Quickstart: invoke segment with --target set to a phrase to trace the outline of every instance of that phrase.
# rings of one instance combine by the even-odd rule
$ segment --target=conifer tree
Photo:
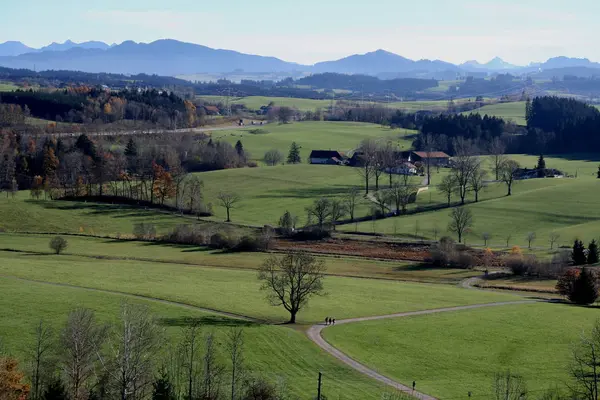
[[[137,156],[138,152],[137,150],[137,146],[134,141],[133,138],[130,138],[127,144],[124,152],[125,156],[129,157],[133,157]]]
[[[569,299],[576,304],[585,305],[593,304],[598,299],[598,289],[596,281],[596,277],[592,271],[584,267],[575,281],[573,285],[573,291]]]
[[[295,142],[293,142],[290,147],[290,148],[287,159],[287,163],[290,164],[296,164],[301,163],[301,159],[300,152],[301,147]]]
[[[238,140],[235,145],[235,148],[237,153],[240,157],[244,157],[244,150],[242,142],[239,140]]]
[[[597,243],[595,239],[590,242],[590,243],[588,247],[587,262],[589,264],[595,264],[599,262],[599,251]]]
[[[587,260],[587,258],[585,252],[585,248],[582,241],[578,240],[575,240],[572,253],[571,255],[572,259],[573,265],[577,266],[586,264]]]

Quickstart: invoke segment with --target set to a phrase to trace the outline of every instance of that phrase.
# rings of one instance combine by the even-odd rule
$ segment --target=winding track
[[[348,356],[330,344],[322,337],[321,332],[328,326],[321,324],[310,326],[306,336],[325,351],[347,365],[359,372],[369,377],[419,399],[426,400],[437,400],[435,397],[416,391],[411,388],[385,376],[380,374],[374,370],[367,367]],[[457,311],[509,305],[535,303],[535,300],[521,300],[523,301],[502,302],[435,309],[369,317],[355,318],[336,321],[336,325],[367,321],[416,316]]]

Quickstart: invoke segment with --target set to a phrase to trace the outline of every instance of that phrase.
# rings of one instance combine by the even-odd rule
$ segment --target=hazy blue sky
[[[0,0],[3,19],[0,28],[0,41],[17,40],[36,47],[69,39],[76,41],[99,40],[119,43],[125,40],[148,42],[163,38],[171,38],[216,47],[263,55],[273,55],[289,61],[308,63],[342,57],[354,53],[362,53],[382,48],[414,59],[435,58],[458,63],[471,59],[487,61],[497,55],[514,64],[541,61],[556,55],[584,57],[600,62],[600,29],[596,20],[600,14],[600,1],[596,0],[380,0],[227,0],[34,0],[14,1]]]

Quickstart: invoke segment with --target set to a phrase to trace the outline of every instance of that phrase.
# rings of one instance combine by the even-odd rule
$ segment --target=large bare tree
[[[338,222],[347,215],[348,212],[344,202],[337,199],[333,199],[330,203],[330,221],[334,231]]]
[[[111,376],[120,400],[144,398],[153,380],[154,364],[160,341],[160,332],[147,306],[130,304],[126,302],[121,305],[121,316],[118,327],[115,332],[112,349],[112,359],[105,362],[105,367]]]
[[[376,160],[377,156],[377,144],[374,140],[370,139],[366,139],[361,142],[360,146],[357,151],[360,155],[356,158],[359,164],[356,169],[358,173],[365,181],[365,191],[367,195],[369,192],[369,187],[370,179],[374,174],[375,169],[377,168],[377,164]]]
[[[589,400],[598,400],[600,395],[599,391],[600,375],[600,320],[597,320],[594,326],[589,334],[582,333],[579,342],[574,347],[572,353],[572,363],[570,369],[570,373],[574,383],[571,388],[574,393],[574,398]]]
[[[62,367],[65,376],[69,394],[72,400],[87,399],[88,387],[96,373],[99,359],[98,354],[106,337],[107,329],[97,323],[93,311],[87,309],[81,308],[73,311],[69,314],[66,324],[62,332],[60,339],[62,353],[61,362]]]
[[[454,146],[456,154],[453,160],[453,168],[452,173],[457,186],[459,195],[461,199],[461,204],[465,205],[465,199],[471,183],[471,178],[480,163],[474,155],[474,149],[472,145],[469,141],[460,138],[454,141]]]
[[[227,333],[227,347],[231,364],[231,400],[238,398],[239,386],[240,381],[243,379],[244,373],[244,352],[243,354],[244,340],[243,329],[239,327],[234,327]]]
[[[320,229],[324,229],[326,223],[331,216],[332,209],[330,200],[326,198],[321,198],[314,201],[312,205],[306,208],[307,216],[308,220],[308,224],[312,223],[313,219],[315,220]]]
[[[513,160],[508,160],[503,164],[500,175],[501,180],[507,185],[507,196],[512,196],[512,187],[516,179],[516,172],[520,167],[519,163]]]
[[[183,397],[187,399],[194,399],[198,391],[197,382],[199,377],[201,348],[200,325],[198,321],[193,321],[184,331],[183,339],[180,352],[182,361],[182,368],[185,378],[185,394]]]
[[[468,209],[464,207],[456,207],[451,211],[450,216],[451,220],[448,227],[449,231],[457,234],[459,243],[462,243],[463,236],[468,229],[473,226],[473,219],[472,212]]]
[[[495,179],[496,181],[500,180],[500,176],[503,165],[508,160],[505,154],[506,150],[506,147],[502,140],[498,137],[495,137],[491,139],[488,147],[488,151],[492,160],[493,166],[493,170],[495,174]]]
[[[453,174],[449,174],[444,177],[441,182],[438,186],[438,190],[445,194],[447,200],[447,204],[450,208],[452,194],[454,194],[457,190],[457,185],[455,176]]]
[[[231,222],[230,215],[230,211],[235,208],[237,204],[241,201],[241,197],[235,193],[227,192],[222,192],[218,194],[218,199],[222,207],[225,207],[227,216],[226,222]]]
[[[203,363],[203,369],[201,399],[220,399],[220,395],[221,385],[224,372],[224,366],[220,363],[217,351],[217,345],[215,335],[211,332],[205,336]]]
[[[48,378],[51,378],[52,358],[54,347],[54,331],[49,325],[42,320],[40,320],[35,329],[35,342],[29,357],[31,364],[31,395],[34,400],[40,399],[42,394],[42,389],[46,384]]]
[[[295,323],[297,314],[308,302],[311,297],[324,294],[323,281],[326,267],[323,261],[305,253],[290,252],[280,257],[273,256],[266,260],[259,270],[258,278],[262,283],[261,290],[267,291],[267,298],[273,306],[283,306],[290,314],[289,323]]]
[[[522,400],[526,398],[527,394],[527,389],[526,384],[522,376],[514,374],[509,371],[500,373],[496,373],[494,377],[493,388],[493,400]]]
[[[399,214],[401,210],[404,215],[406,213],[408,204],[410,203],[411,197],[415,192],[414,188],[410,185],[410,176],[404,175],[399,179],[395,181],[390,192],[390,196],[394,203],[396,208],[396,213]]]
[[[470,187],[475,195],[475,202],[479,202],[479,193],[484,190],[487,184],[485,180],[487,176],[487,173],[480,163],[478,163],[470,178]]]
[[[360,194],[357,188],[353,187],[348,191],[344,197],[344,204],[352,222],[354,221],[356,208],[360,199]]]
[[[422,151],[425,152],[426,156],[425,163],[427,179],[427,184],[431,186],[431,167],[432,161],[431,161],[433,153],[438,150],[439,142],[436,136],[432,134],[422,134],[420,138],[420,143]]]

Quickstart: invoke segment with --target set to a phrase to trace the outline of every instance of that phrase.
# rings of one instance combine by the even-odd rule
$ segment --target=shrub
[[[245,389],[241,400],[275,400],[279,399],[276,388],[269,382],[262,378],[257,378],[249,381],[245,382]]]
[[[156,235],[156,228],[154,224],[150,223],[135,223],[133,230],[133,234],[136,239],[151,240],[155,239]]]
[[[173,243],[195,245],[200,246],[206,244],[206,235],[204,231],[199,228],[195,226],[189,225],[178,225],[170,233],[163,236],[162,239],[164,241]]]
[[[243,252],[254,252],[262,250],[262,246],[259,239],[253,236],[246,235],[241,238],[237,244],[231,248],[232,251]]]
[[[293,240],[302,241],[307,241],[322,240],[331,237],[330,231],[326,229],[322,229],[315,227],[316,228],[311,228],[295,231],[291,237]]]
[[[584,267],[580,270],[575,268],[569,269],[558,281],[556,287],[557,291],[562,295],[568,298],[571,302],[582,305],[586,305],[594,303],[598,297],[597,275],[594,272]]]
[[[235,249],[238,245],[240,241],[236,237],[232,236],[227,233],[223,231],[219,231],[211,236],[208,244],[210,248],[217,249],[230,250]]]
[[[476,258],[468,252],[468,248],[463,245],[457,245],[452,238],[446,237],[442,237],[438,243],[431,247],[427,261],[435,266],[446,268],[456,268],[469,269],[475,267],[477,263]]]
[[[522,255],[522,251],[520,247],[518,246],[513,246],[511,250],[511,255]]]
[[[49,244],[49,247],[58,255],[64,251],[67,247],[68,243],[66,239],[60,236],[55,236],[57,237],[52,238]]]
[[[465,269],[472,269],[477,265],[477,261],[475,257],[467,252],[458,252],[455,256],[451,263],[452,267],[456,268]]]

